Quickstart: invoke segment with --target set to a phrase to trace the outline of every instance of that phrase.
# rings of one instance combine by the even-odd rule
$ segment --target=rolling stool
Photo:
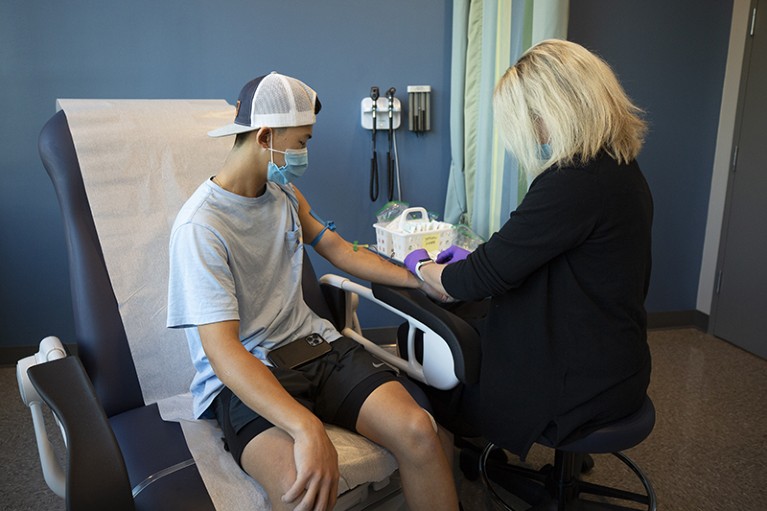
[[[534,481],[537,491],[524,495],[518,494],[524,500],[532,496],[536,503],[530,510],[556,510],[635,509],[602,504],[592,500],[581,499],[580,494],[588,494],[635,502],[646,505],[649,511],[656,511],[656,496],[649,480],[635,463],[620,451],[628,449],[641,443],[652,431],[655,421],[655,410],[650,398],[646,397],[642,407],[632,415],[599,429],[580,439],[558,446],[552,445],[541,438],[538,443],[556,449],[554,466],[545,467],[539,471],[506,463],[498,464],[491,458],[494,473]],[[634,472],[644,487],[646,495],[582,481],[580,477],[584,455],[610,452]],[[482,452],[479,462],[479,471],[492,498],[506,510],[514,511],[496,492],[488,475],[488,463],[492,450],[499,448],[490,442]],[[516,496],[518,491],[524,491],[524,486],[512,484],[509,489]]]

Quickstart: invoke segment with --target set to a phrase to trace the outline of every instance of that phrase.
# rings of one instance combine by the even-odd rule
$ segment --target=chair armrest
[[[459,383],[475,383],[479,380],[480,350],[479,334],[463,320],[439,307],[420,291],[374,284],[372,290],[337,275],[325,275],[319,279],[321,284],[338,288],[346,291],[346,321],[341,333],[364,345],[370,351],[389,364],[405,372],[415,379],[438,389],[447,390],[454,387]],[[374,303],[401,317],[409,324],[406,356],[400,357],[390,353],[361,335],[352,306],[356,299],[356,295]],[[415,335],[417,331],[423,332],[423,350],[422,361],[416,356]]]
[[[79,359],[71,356],[27,368],[29,379],[42,400],[50,407],[62,425],[67,445],[67,461],[66,492],[67,509],[92,509],[107,508],[117,510],[134,510],[135,508],[125,464],[117,442],[91,383]]]
[[[420,290],[383,285],[375,283],[371,286],[374,296],[378,299],[415,318],[437,334],[448,346],[454,358],[456,374],[462,383],[477,383],[479,379],[481,356],[481,343],[478,331],[461,318],[453,314],[436,303]]]
[[[30,410],[44,479],[51,490],[60,497],[64,498],[66,494],[65,486],[66,482],[66,476],[49,439],[42,408],[44,403],[41,397],[30,380],[27,370],[32,366],[67,357],[66,349],[57,337],[49,336],[41,341],[38,352],[18,361],[16,370],[18,386],[22,401]]]

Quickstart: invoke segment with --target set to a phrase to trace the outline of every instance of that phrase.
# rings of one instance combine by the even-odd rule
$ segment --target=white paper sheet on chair
[[[65,111],[77,153],[88,198],[144,396],[147,404],[188,390],[193,371],[183,331],[165,329],[167,294],[169,233],[178,210],[200,183],[215,173],[224,160],[232,143],[231,139],[212,139],[206,135],[208,130],[231,121],[234,109],[223,100],[200,101],[102,100],[59,100],[58,104]]]
[[[244,475],[231,457],[221,446],[220,431],[214,422],[191,420],[191,397],[187,394],[193,371],[183,331],[165,328],[167,289],[169,233],[178,210],[200,183],[215,173],[223,162],[233,142],[231,137],[217,139],[207,138],[207,131],[232,121],[234,108],[223,100],[84,100],[60,99],[57,106],[65,111],[78,156],[86,191],[146,403],[159,402],[164,419],[180,421],[188,443],[217,510],[262,509],[266,505],[261,487]],[[331,427],[328,432],[338,451],[342,479],[339,489],[351,488],[363,482],[382,480],[396,469],[396,462],[387,451],[357,435]]]
[[[261,486],[242,472],[232,457],[224,451],[221,439],[223,435],[216,422],[211,420],[194,420],[191,407],[192,395],[188,393],[160,400],[158,404],[163,420],[179,421],[196,462],[201,467],[201,474],[208,488],[217,510],[262,509],[252,503],[262,503],[266,506],[266,496]],[[383,480],[397,469],[396,461],[388,451],[358,435],[332,425],[326,425],[326,430],[338,453],[341,476],[339,483],[339,494],[367,482]],[[219,477],[220,474],[232,475],[225,478]]]

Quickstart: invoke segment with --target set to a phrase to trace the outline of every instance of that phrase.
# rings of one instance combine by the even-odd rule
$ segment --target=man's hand
[[[424,281],[421,281],[420,289],[426,293],[429,297],[436,301],[444,303],[449,303],[457,301],[446,293],[441,292]]]
[[[286,503],[297,503],[295,511],[319,511],[332,510],[336,502],[340,474],[338,466],[338,456],[335,448],[327,435],[321,422],[317,421],[300,434],[294,436],[294,458],[296,470],[296,480],[292,486],[282,497],[282,501]]]
[[[242,401],[292,438],[296,479],[290,489],[281,497],[282,501],[296,506],[297,511],[323,511],[332,509],[336,501],[339,477],[338,458],[335,448],[326,434],[324,426],[320,420],[291,396],[286,391],[268,368],[245,349],[238,336],[240,321],[222,321],[198,326],[203,347],[215,372],[221,379]],[[270,460],[263,460],[264,465]]]

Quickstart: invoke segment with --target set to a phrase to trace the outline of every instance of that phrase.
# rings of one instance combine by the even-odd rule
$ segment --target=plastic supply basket
[[[374,224],[378,253],[402,262],[407,255],[414,250],[424,247],[433,258],[440,252],[450,247],[453,243],[456,233],[451,223],[431,221],[426,210],[420,207],[413,207],[405,210],[401,215],[391,222],[384,224],[378,223]]]

